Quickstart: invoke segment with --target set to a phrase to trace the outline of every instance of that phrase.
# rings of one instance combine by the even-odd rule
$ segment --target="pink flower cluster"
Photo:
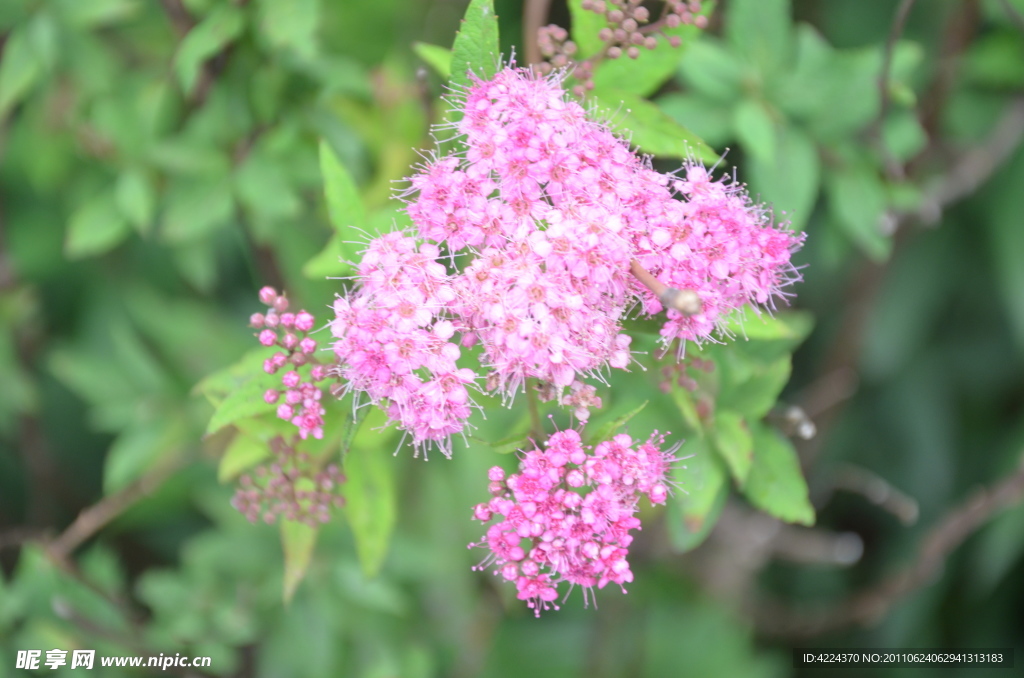
[[[269,404],[274,404],[284,397],[277,409],[277,416],[298,426],[300,438],[304,439],[311,435],[315,438],[322,438],[324,409],[321,403],[322,391],[316,384],[327,376],[327,368],[316,361],[313,355],[318,343],[308,335],[315,325],[315,317],[303,309],[296,313],[287,312],[289,302],[285,295],[279,294],[271,287],[263,287],[259,293],[260,300],[269,307],[265,314],[257,313],[250,316],[250,327],[261,330],[257,336],[261,344],[268,347],[277,346],[283,349],[264,362],[264,371],[270,375],[291,366],[282,376],[283,390],[272,389],[265,391],[264,400]],[[304,365],[313,365],[303,378],[298,369]]]
[[[675,450],[661,451],[664,438],[656,433],[646,442],[635,445],[629,435],[622,434],[596,445],[589,454],[575,429],[556,432],[547,441],[544,450],[533,449],[522,456],[519,472],[506,478],[503,468],[495,467],[489,471],[491,501],[475,506],[473,518],[486,523],[496,516],[501,518],[488,527],[484,540],[474,545],[486,548],[491,552],[478,569],[494,565],[495,573],[516,584],[519,599],[525,600],[538,616],[558,598],[557,586],[562,582],[583,587],[585,602],[592,591],[613,582],[621,587],[633,579],[626,557],[632,537],[628,532],[641,526],[635,514],[641,494],[657,505],[667,498],[667,477]]]
[[[687,163],[684,178],[658,173],[606,127],[589,119],[580,104],[567,98],[556,77],[538,78],[527,70],[508,67],[488,81],[477,80],[465,93],[457,129],[464,141],[463,151],[430,160],[410,179],[407,209],[419,237],[392,233],[372,241],[359,268],[360,287],[335,304],[334,349],[351,389],[364,393],[421,444],[436,442],[447,452],[449,435],[462,431],[471,409],[467,388],[477,374],[456,366],[460,348],[449,340],[458,332],[463,348],[479,344],[487,388],[509,397],[532,378],[561,392],[572,386],[573,396],[557,398],[580,416],[600,399],[582,386],[587,377],[599,379],[606,369],[629,367],[631,337],[622,331],[622,321],[631,307],[652,315],[664,309],[656,294],[632,277],[631,265],[642,265],[664,285],[696,292],[702,309],[692,316],[670,309],[660,335],[667,344],[678,338],[699,341],[708,338],[726,314],[748,303],[768,303],[795,274],[789,258],[803,238],[772,225],[769,212],[751,203],[741,186],[712,180],[701,165]]]
[[[411,432],[415,443],[435,440],[445,453],[450,453],[447,443],[452,433],[460,432],[470,413],[469,397],[466,387],[476,376],[472,370],[456,366],[461,350],[450,340],[455,332],[454,323],[439,316],[457,297],[444,266],[437,261],[438,247],[428,243],[418,245],[413,238],[397,233],[390,233],[371,241],[357,269],[362,284],[351,298],[340,297],[334,303],[335,319],[330,323],[340,372],[350,388],[366,394],[374,405],[385,405],[389,417]]]

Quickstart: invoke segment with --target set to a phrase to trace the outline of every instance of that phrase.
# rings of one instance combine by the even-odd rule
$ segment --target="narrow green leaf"
[[[340,261],[355,261],[361,248],[358,242],[363,239],[367,221],[366,210],[354,179],[325,140],[321,140],[319,150],[321,170],[330,221],[335,230],[336,237],[332,239],[333,247],[338,250],[337,255]]]
[[[127,218],[139,233],[149,232],[154,215],[156,195],[153,185],[146,173],[138,168],[129,168],[120,174],[115,189],[115,196],[118,207],[122,215]]]
[[[451,85],[457,89],[470,85],[469,72],[483,79],[488,79],[496,73],[500,57],[498,22],[494,10],[493,0],[471,0],[453,44],[451,64]]]
[[[745,99],[734,110],[734,126],[738,139],[745,150],[761,162],[766,163],[774,163],[776,153],[776,131],[774,122],[764,103],[753,99]]]
[[[298,586],[305,576],[312,558],[319,529],[297,521],[281,520],[280,528],[285,564],[283,587],[283,600],[285,604],[290,602]]]
[[[240,432],[235,435],[220,461],[218,468],[218,480],[222,483],[234,479],[242,473],[270,456],[270,448],[266,443]]]
[[[113,195],[109,192],[104,192],[87,201],[78,207],[71,217],[68,227],[64,247],[65,256],[75,259],[103,254],[120,244],[129,234],[131,229],[127,221],[118,209]]]
[[[630,411],[603,425],[596,430],[585,443],[592,446],[611,438],[634,417],[646,408],[649,402],[646,400],[637,407]]]
[[[685,442],[679,453],[685,464],[674,471],[674,478],[682,488],[670,499],[669,508],[672,519],[669,524],[669,532],[673,547],[680,552],[691,550],[702,542],[713,527],[729,493],[728,474],[723,465],[712,451],[707,440],[699,435]]]
[[[774,516],[788,522],[812,525],[815,520],[814,510],[809,501],[806,482],[802,474],[796,453],[790,441],[774,430],[759,423],[751,423],[754,446],[754,462],[743,489],[744,493],[753,505]]]
[[[380,410],[374,409],[362,423],[344,459],[344,471],[347,479],[344,486],[346,502],[344,511],[356,541],[356,548],[364,573],[369,577],[375,576],[383,566],[396,520],[397,502],[394,472],[395,459],[385,447],[393,442],[393,435],[382,435],[376,430],[386,418]]]
[[[715,449],[724,460],[737,484],[742,487],[748,476],[753,460],[753,440],[746,422],[740,414],[732,411],[719,409],[715,416],[714,425],[709,432],[713,441]]]
[[[199,72],[204,62],[237,38],[244,28],[245,16],[241,9],[232,4],[225,3],[219,5],[187,34],[182,41],[174,61],[175,71],[184,91],[191,92],[198,78]]]
[[[452,54],[451,50],[443,47],[427,43],[419,42],[413,43],[413,50],[416,55],[436,72],[440,77],[446,81],[451,77]]]
[[[719,156],[694,134],[659,109],[655,104],[627,91],[612,89],[595,89],[592,93],[601,108],[606,110],[610,119],[610,126],[625,137],[643,152],[658,156],[683,159],[693,157],[709,164],[716,162]]]
[[[0,117],[4,116],[12,106],[19,102],[35,83],[42,72],[42,64],[34,52],[26,26],[18,26],[9,34],[0,57]]]

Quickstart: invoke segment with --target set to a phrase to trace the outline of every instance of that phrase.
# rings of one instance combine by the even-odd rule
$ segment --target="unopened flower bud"
[[[268,306],[273,306],[278,296],[276,290],[268,285],[259,290],[259,298],[260,302]]]

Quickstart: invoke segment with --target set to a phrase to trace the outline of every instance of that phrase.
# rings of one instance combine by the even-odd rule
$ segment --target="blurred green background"
[[[365,576],[344,519],[328,524],[292,604],[281,604],[282,555],[276,528],[250,524],[228,504],[233,489],[216,477],[224,436],[202,436],[212,409],[192,388],[205,376],[234,362],[254,344],[246,323],[261,285],[285,288],[296,303],[321,314],[340,287],[320,175],[317,148],[323,138],[357,180],[374,226],[403,222],[390,190],[432,143],[427,129],[442,116],[441,80],[416,57],[414,42],[450,46],[467,3],[459,0],[3,0],[0,14],[0,676],[13,674],[19,648],[88,648],[107,655],[178,653],[213,657],[207,676],[818,676],[792,666],[791,647],[1017,647],[1017,662],[1024,662],[1024,509],[1020,506],[1024,417],[1024,3],[1020,0],[724,0],[715,7],[707,33],[675,53],[663,81],[644,95],[719,151],[730,149],[723,166],[808,233],[794,306],[812,312],[816,328],[798,352],[783,401],[803,408],[819,434],[797,445],[819,519],[815,529],[788,527],[732,499],[705,543],[686,554],[674,550],[672,514],[649,510],[631,556],[636,579],[626,596],[608,588],[585,610],[578,596],[538,620],[492,575],[469,570],[482,556],[465,545],[480,536],[469,509],[483,498],[493,451],[457,450],[453,460],[380,456],[398,476],[395,532],[380,576]],[[523,54],[522,3],[496,0],[503,49]],[[103,527],[80,543],[63,530],[94,504]],[[570,9],[554,0],[549,20],[568,27]],[[498,416],[481,430],[498,434],[510,423]],[[74,546],[72,558],[54,557],[53,544]],[[898,669],[859,670],[856,675],[901,675]]]

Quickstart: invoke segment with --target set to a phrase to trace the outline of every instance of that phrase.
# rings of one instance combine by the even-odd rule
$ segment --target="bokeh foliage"
[[[940,1],[915,8],[900,39],[889,39],[896,2],[732,0],[715,9],[707,36],[688,35],[685,46],[599,66],[595,101],[666,169],[685,153],[683,138],[729,152],[722,166],[809,234],[795,311],[744,324],[750,341],[688,353],[717,364],[714,372],[688,369],[699,390],[659,390],[663,363],[620,377],[588,431],[623,422],[638,437],[657,427],[687,438],[684,489],[667,511],[644,511],[629,596],[604,590],[597,610],[583,610],[577,595],[538,622],[490,575],[470,572],[481,556],[465,547],[479,536],[468,509],[486,496],[486,468],[515,463],[509,452],[530,426],[520,411],[496,410],[452,461],[414,462],[370,422],[353,437],[346,469],[355,477],[345,518],[323,527],[310,557],[309,536],[281,530],[249,523],[229,506],[229,479],[263,454],[262,402],[238,396],[233,420],[210,423],[211,407],[238,392],[228,369],[255,344],[245,326],[260,285],[284,287],[295,302],[322,313],[358,250],[342,225],[378,232],[406,224],[390,192],[429,146],[428,125],[445,117],[439,70],[477,59],[472,44],[447,56],[466,3],[382,1],[12,0],[0,4],[0,379],[0,673],[12,671],[17,648],[92,648],[109,655],[181,653],[212,656],[215,675],[304,676],[343,675],[789,675],[791,638],[771,639],[783,624],[750,608],[760,593],[825,610],[909,560],[923,534],[973,487],[1012,472],[1021,460],[1024,359],[1024,152],[1012,126],[1024,94],[1024,3]],[[830,644],[996,646],[1019,640],[1024,530],[1020,507],[997,518],[949,559],[943,578],[898,602],[879,625],[824,636]],[[744,571],[741,587],[723,593],[706,564],[737,560],[735,513],[750,504],[791,521],[810,522],[815,507],[821,528],[861,534],[865,556],[854,568],[776,562],[770,554]],[[161,480],[65,561],[46,548],[82,509],[152,477]],[[917,500],[921,520],[907,528],[861,496],[836,490],[850,465],[869,470]],[[815,414],[821,436],[796,446],[763,421],[793,373],[784,398]],[[520,2],[496,2],[503,49],[521,44]],[[574,0],[551,12],[585,46],[587,21]],[[306,571],[288,606],[281,604],[281,581]],[[993,164],[971,184],[970,160]],[[715,400],[714,417],[699,411],[702,394]],[[348,430],[337,430],[324,444],[337,446]]]

